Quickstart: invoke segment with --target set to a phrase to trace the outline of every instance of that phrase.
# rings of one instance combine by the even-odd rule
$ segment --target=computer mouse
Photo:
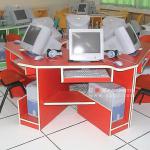
[[[17,44],[21,44],[21,41],[19,40],[15,40],[14,43]]]
[[[44,58],[43,56],[37,56],[33,59],[36,60],[40,60]]]
[[[113,63],[118,66],[123,66],[123,62],[121,61],[114,61]]]

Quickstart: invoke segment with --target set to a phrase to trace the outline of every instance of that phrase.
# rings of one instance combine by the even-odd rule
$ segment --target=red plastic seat
[[[21,40],[21,36],[13,33],[9,33],[11,34],[6,35],[6,41],[9,42],[16,40]]]
[[[0,113],[1,113],[4,103],[8,94],[9,91],[10,93],[11,98],[12,96],[11,89],[15,87],[21,87],[25,94],[26,92],[26,91],[22,83],[23,82],[19,82],[23,79],[24,79],[24,77],[16,72],[12,70],[7,69],[0,72],[0,78],[1,82],[6,88],[6,90],[4,96],[0,105]]]
[[[150,42],[150,35],[144,35],[140,37],[140,41],[145,42]]]
[[[142,96],[139,102],[140,105],[144,96],[145,95],[149,95],[150,97],[150,74],[147,75],[140,75],[137,79],[136,86],[140,88],[140,89],[137,93],[135,97],[134,101],[136,101],[139,95],[142,94]]]

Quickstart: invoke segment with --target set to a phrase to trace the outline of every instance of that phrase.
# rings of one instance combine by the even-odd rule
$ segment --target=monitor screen
[[[27,14],[26,16],[25,10],[14,10],[14,13],[17,19],[18,20],[27,19]]]
[[[25,33],[23,38],[22,39],[21,45],[23,48],[31,53],[39,55],[43,55],[45,51],[45,48],[49,39],[51,35],[51,31],[48,27],[41,25],[37,24],[33,24],[33,23],[29,25]]]
[[[72,49],[73,53],[77,54],[90,53],[98,53],[100,48],[100,37],[98,32],[93,33],[89,32],[83,32],[81,33],[73,33],[72,38]]]
[[[127,25],[126,30],[131,39],[133,44],[135,45],[138,41],[137,36],[131,27],[132,26],[128,26]]]
[[[103,46],[103,30],[101,29],[70,29],[69,32],[69,58],[70,60],[79,61],[97,61],[103,59],[104,55],[103,54],[104,49]]]
[[[86,10],[86,4],[79,4],[78,12],[85,12]]]
[[[79,3],[78,8],[78,14],[87,14],[88,12],[87,13],[88,9],[87,11],[88,7],[87,9],[88,4],[86,3]]]
[[[41,28],[40,27],[31,25],[29,29],[27,31],[25,38],[24,37],[24,42],[25,42],[31,45],[34,45],[35,41],[37,37],[40,32]]]

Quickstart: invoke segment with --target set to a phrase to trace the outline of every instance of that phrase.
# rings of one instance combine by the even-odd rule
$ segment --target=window
[[[150,8],[150,0],[141,0],[143,1],[139,0],[101,0],[101,3],[105,4],[120,5],[130,6],[138,8],[143,8],[147,9]]]
[[[136,6],[139,8],[148,8],[146,9],[150,8],[150,0],[141,0],[143,1],[139,0],[135,0],[138,2],[136,2]]]

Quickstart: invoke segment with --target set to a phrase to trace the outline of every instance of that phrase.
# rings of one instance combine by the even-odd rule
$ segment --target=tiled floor
[[[106,135],[78,114],[72,107],[68,107],[57,117],[50,123],[41,131],[38,131],[25,126],[19,125],[18,118],[18,114],[17,109],[16,100],[12,99],[12,100],[8,97],[5,104],[1,114],[0,115],[0,150],[34,150],[32,149],[39,150],[137,150],[135,149],[142,150],[150,150],[150,104],[143,104],[141,105],[135,104],[134,107],[132,123],[130,128],[112,136],[108,136]],[[4,92],[4,88],[0,88],[0,102]]]

